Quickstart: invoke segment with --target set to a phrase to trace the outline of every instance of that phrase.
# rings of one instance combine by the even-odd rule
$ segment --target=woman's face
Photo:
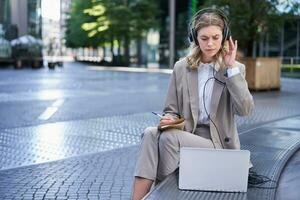
[[[203,54],[202,55],[203,62],[211,62],[213,57],[213,56],[217,54],[221,47],[222,39],[222,31],[220,27],[218,26],[211,25],[211,26],[204,27],[199,30],[198,29],[197,37],[199,44],[201,50]]]

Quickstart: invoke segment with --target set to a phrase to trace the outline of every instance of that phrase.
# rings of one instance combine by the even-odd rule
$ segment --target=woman
[[[160,132],[157,127],[148,127],[144,132],[135,171],[135,177],[133,189],[133,200],[142,199],[149,191],[154,181],[161,181],[167,176],[176,170],[179,160],[179,151],[181,147],[217,148],[232,149],[240,149],[240,144],[236,124],[234,118],[235,114],[242,116],[248,115],[254,106],[253,99],[248,89],[245,79],[245,66],[236,61],[237,41],[233,42],[230,33],[226,17],[220,10],[214,9],[204,9],[197,12],[193,19],[190,37],[192,42],[190,54],[186,57],[175,64],[168,91],[163,116],[160,121],[160,126],[167,125],[179,118],[185,118],[185,125],[183,130],[173,129],[168,129]],[[228,47],[226,51],[225,46]]]

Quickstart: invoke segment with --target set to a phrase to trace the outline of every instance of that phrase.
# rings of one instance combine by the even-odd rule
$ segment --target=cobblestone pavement
[[[4,170],[0,171],[0,199],[116,199],[129,199],[130,195],[133,169],[135,163],[133,158],[136,154],[136,147],[131,147],[111,151],[104,153],[100,153],[72,158],[60,161],[53,162],[8,170]]]
[[[16,119],[15,124],[9,124],[9,120],[1,121],[0,138],[0,199],[114,199],[128,199],[130,195],[135,158],[142,130],[147,126],[155,125],[159,120],[149,112],[160,110],[169,76],[165,74],[141,74],[121,72],[92,72],[82,68],[76,70],[81,74],[74,74],[70,68],[66,67],[63,72],[70,75],[64,79],[65,85],[58,81],[61,76],[59,72],[53,73],[54,78],[50,80],[48,72],[44,70],[33,76],[46,76],[46,80],[43,89],[53,82],[43,97],[37,92],[42,81],[34,79],[31,73],[25,83],[33,87],[28,90],[28,86],[23,88],[22,83],[18,82],[21,88],[13,86],[18,76],[11,78],[11,84],[0,80],[0,110],[4,109],[11,104],[20,105],[23,115]],[[253,92],[256,108],[251,117],[237,118],[238,127],[241,132],[270,121],[292,116],[300,115],[299,99],[300,95],[299,80],[287,79],[282,79],[282,91]],[[58,99],[62,99],[66,102],[51,118],[43,121],[36,118],[51,104],[55,103]],[[12,112],[21,112],[16,108],[7,108]],[[53,84],[57,85],[57,89],[53,90]],[[50,96],[49,91],[56,91]],[[9,85],[9,87],[1,87],[1,85]],[[1,111],[0,119],[4,118]],[[17,91],[17,93],[10,93],[10,91]],[[88,79],[83,81],[82,77]]]
[[[73,156],[109,150],[134,145],[138,143],[143,129],[150,125],[154,125],[159,121],[152,114],[146,113],[132,115],[109,117],[85,120],[81,120],[68,122],[60,122],[35,126],[6,129],[1,131],[0,140],[1,138],[0,155],[0,168],[9,168],[60,159]]]
[[[1,157],[0,168],[9,168],[60,159],[73,156],[103,151],[134,145],[139,143],[140,135],[145,127],[149,126],[153,126],[158,123],[158,119],[150,113],[146,113],[98,118],[94,119],[70,121],[66,122],[60,122],[44,124],[36,126],[2,129],[0,137],[1,141],[0,152]],[[298,101],[299,96],[286,96],[279,99],[271,96],[266,99],[260,97],[255,101],[256,107],[251,117],[237,117],[239,131],[243,131],[270,121],[286,117],[300,115],[300,109]]]
[[[10,168],[15,167],[61,159],[73,156],[109,150],[128,146],[138,144],[140,139],[140,135],[145,127],[157,124],[158,119],[149,112],[144,112],[135,114],[114,116],[110,117],[103,117],[88,119],[49,123],[32,126],[0,129],[0,169]],[[270,121],[291,116],[300,115],[300,110],[299,101],[300,93],[290,92],[283,90],[281,96],[279,91],[259,92],[254,94],[256,107],[253,113],[250,117],[237,117],[239,131],[243,131]],[[286,83],[284,79],[283,84],[285,88]]]

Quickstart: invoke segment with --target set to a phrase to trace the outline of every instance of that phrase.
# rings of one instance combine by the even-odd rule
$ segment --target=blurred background
[[[260,57],[280,57],[281,70],[285,76],[299,76],[300,60],[299,54],[300,46],[300,12],[298,0],[190,0],[184,1],[168,0],[0,0],[0,63],[12,63],[17,69],[27,64],[33,67],[39,67],[44,65],[45,61],[50,63],[49,68],[56,64],[62,65],[61,61],[72,59],[83,61],[96,62],[101,65],[116,66],[130,66],[154,68],[172,68],[174,61],[185,56],[188,50],[189,43],[187,39],[189,20],[196,11],[205,7],[217,7],[223,9],[230,19],[230,25],[233,37],[239,41],[240,56],[253,58]]]

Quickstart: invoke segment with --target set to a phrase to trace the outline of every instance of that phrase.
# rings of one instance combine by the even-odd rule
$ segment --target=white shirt
[[[214,63],[201,63],[199,67],[198,68],[198,87],[199,93],[198,91],[199,97],[199,109],[198,124],[209,124],[209,119],[207,114],[211,113],[210,112],[210,106],[213,87],[213,85],[215,81],[213,73],[214,73]],[[239,74],[240,72],[238,67],[235,67],[227,69],[227,76],[228,78],[233,76]],[[205,87],[205,95],[204,92],[204,85]]]

